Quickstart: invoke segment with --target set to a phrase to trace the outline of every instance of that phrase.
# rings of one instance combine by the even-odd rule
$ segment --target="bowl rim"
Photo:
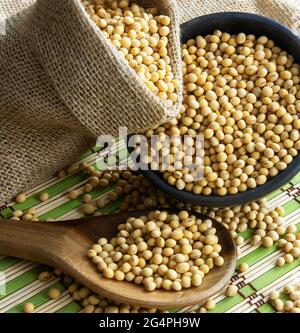
[[[280,188],[291,180],[300,170],[300,154],[298,154],[287,168],[274,177],[270,178],[265,184],[257,186],[256,188],[247,190],[236,194],[226,194],[225,196],[196,194],[183,190],[178,190],[173,186],[168,184],[163,178],[161,172],[149,170],[141,170],[141,172],[161,190],[166,193],[171,197],[180,201],[196,205],[201,205],[209,207],[227,207],[245,204],[265,197],[272,192]],[[300,39],[292,30],[280,23],[272,19],[256,14],[241,12],[218,12],[197,17],[191,20],[186,22],[181,25],[181,37],[182,43],[188,39],[185,38],[188,29],[195,25],[208,20],[239,20],[244,19],[259,22],[280,31],[289,38],[289,42],[293,41],[300,48]],[[299,55],[298,63],[300,63],[300,57]],[[260,35],[264,35],[263,31]]]
[[[285,25],[274,19],[261,15],[253,13],[246,12],[232,11],[228,11],[224,12],[217,12],[209,14],[203,15],[198,16],[190,20],[185,22],[180,25],[181,33],[181,37],[185,31],[185,30],[195,23],[199,23],[199,21],[214,20],[233,19],[231,20],[241,19],[255,21],[274,27],[274,28],[283,32],[287,34],[297,42],[300,42],[299,36],[291,29]]]

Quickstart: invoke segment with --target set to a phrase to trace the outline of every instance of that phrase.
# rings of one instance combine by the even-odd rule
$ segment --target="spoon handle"
[[[1,255],[12,256],[28,260],[31,260],[51,264],[53,255],[60,249],[60,240],[64,226],[50,223],[42,223],[8,220],[0,220],[0,251]]]

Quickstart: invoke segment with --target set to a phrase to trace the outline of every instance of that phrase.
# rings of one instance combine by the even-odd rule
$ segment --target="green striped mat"
[[[214,299],[217,305],[212,312],[258,312],[262,313],[275,311],[266,298],[272,289],[281,289],[288,283],[300,282],[300,258],[292,263],[279,267],[274,266],[275,259],[281,255],[281,250],[274,246],[268,249],[251,246],[249,242],[252,233],[250,230],[243,233],[245,240],[241,247],[239,262],[247,262],[250,268],[247,272],[242,274],[238,273],[232,277],[232,283],[239,287],[239,293],[234,297],[227,297],[223,294],[214,295]],[[39,273],[46,268],[37,264],[10,257],[5,257],[0,255],[0,280],[4,275],[6,280],[6,293],[4,294],[0,286],[0,313],[8,312],[13,313],[22,312],[23,303],[31,302],[35,305],[37,312],[62,313],[71,313],[78,312],[82,309],[71,297],[65,288],[63,282],[58,278],[54,277],[46,283],[42,283],[37,280]],[[24,204],[11,203],[0,209],[0,217],[9,218],[14,210],[26,210],[35,206],[39,218],[43,220],[51,218],[59,220],[66,219],[75,219],[82,216],[80,209],[82,202],[81,198],[70,201],[65,195],[72,189],[82,188],[88,177],[81,172],[61,179],[54,177],[27,193],[28,199]],[[300,231],[300,222],[298,218],[300,211],[300,173],[294,179],[282,188],[271,194],[268,198],[271,207],[282,205],[285,210],[284,224],[297,224]],[[95,148],[85,154],[81,161],[94,165],[100,148]],[[59,300],[48,300],[48,289],[56,286],[63,292]],[[107,194],[113,187],[102,189],[95,189],[91,194],[94,199]],[[120,206],[120,200],[100,210],[106,213],[114,212]],[[46,203],[40,203],[39,194],[45,191],[49,192],[50,198]],[[127,158],[127,152],[120,142],[121,149],[118,157],[119,161]],[[194,307],[176,310],[180,312],[189,312],[199,307]],[[114,163],[114,159],[110,159],[108,163]]]

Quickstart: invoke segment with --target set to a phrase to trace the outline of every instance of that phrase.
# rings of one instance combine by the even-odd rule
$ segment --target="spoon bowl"
[[[235,244],[228,230],[220,223],[210,218],[217,232],[222,249],[221,255],[224,259],[224,266],[213,268],[204,279],[201,286],[183,290],[178,292],[174,291],[156,290],[150,293],[142,287],[130,282],[110,280],[100,276],[96,266],[86,255],[87,251],[99,238],[104,237],[110,239],[116,235],[118,225],[124,222],[127,218],[132,216],[137,217],[148,214],[151,210],[124,212],[85,219],[59,222],[40,222],[8,221],[0,220],[0,254],[34,261],[58,268],[95,292],[117,302],[149,308],[168,309],[189,306],[202,303],[211,296],[225,288],[235,270],[237,257]],[[203,219],[209,218],[193,211],[195,217]],[[171,213],[178,213],[179,209],[163,209]]]

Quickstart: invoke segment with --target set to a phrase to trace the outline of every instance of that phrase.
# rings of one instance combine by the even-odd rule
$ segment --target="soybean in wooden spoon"
[[[117,302],[151,308],[168,309],[189,306],[202,303],[211,296],[225,288],[235,270],[237,257],[235,244],[228,230],[220,223],[210,218],[217,232],[222,249],[221,255],[224,259],[224,266],[216,267],[206,275],[201,286],[179,291],[156,290],[152,292],[145,291],[143,287],[126,281],[119,282],[101,277],[95,266],[86,255],[87,251],[99,238],[104,237],[110,239],[117,234],[117,226],[131,216],[137,217],[148,214],[151,210],[142,210],[144,211],[124,212],[85,219],[56,222],[33,222],[0,220],[0,254],[34,261],[58,268],[95,292]],[[196,212],[192,213],[198,218],[205,219],[209,218]],[[179,209],[163,209],[171,213],[178,213]]]

